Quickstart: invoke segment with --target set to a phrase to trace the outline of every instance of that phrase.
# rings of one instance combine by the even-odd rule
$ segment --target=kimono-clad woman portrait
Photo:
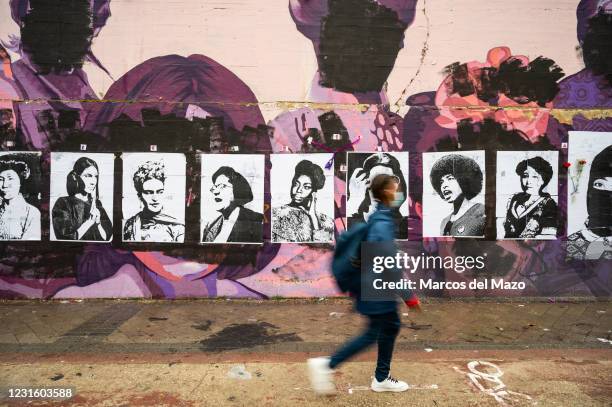
[[[52,208],[52,221],[55,238],[59,240],[108,241],[112,236],[112,223],[100,200],[98,187],[99,173],[98,163],[87,157],[82,157],[75,161],[72,171],[68,173],[66,181],[66,190],[69,196],[59,197]]]
[[[5,156],[0,158],[0,240],[39,240],[41,236],[40,219],[40,211],[34,206],[27,202],[23,195],[23,187],[25,183],[31,176],[31,172],[27,162]]]
[[[557,232],[557,204],[548,192],[544,192],[553,175],[553,169],[550,163],[541,157],[538,156],[521,161],[516,168],[516,174],[520,177],[522,192],[515,194],[508,202],[506,218],[504,222],[505,238],[523,238],[554,239]]]

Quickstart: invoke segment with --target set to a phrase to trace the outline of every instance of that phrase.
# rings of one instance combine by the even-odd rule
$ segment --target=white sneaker
[[[410,386],[406,382],[395,379],[390,376],[381,382],[378,382],[376,378],[373,378],[371,385],[371,389],[376,392],[402,392],[408,390]]]
[[[310,358],[307,362],[311,384],[314,391],[319,394],[326,395],[330,395],[336,393],[336,388],[333,382],[333,370],[329,367],[330,357],[319,357],[317,358]]]

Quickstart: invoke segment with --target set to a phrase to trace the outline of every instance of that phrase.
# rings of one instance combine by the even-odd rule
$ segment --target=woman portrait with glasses
[[[263,215],[244,206],[253,200],[253,194],[251,186],[243,175],[228,166],[222,166],[216,170],[212,177],[212,186],[209,190],[212,197],[211,202],[212,206],[219,215],[204,226],[202,241],[218,243],[230,242],[241,243],[258,243],[262,241],[262,229]]]

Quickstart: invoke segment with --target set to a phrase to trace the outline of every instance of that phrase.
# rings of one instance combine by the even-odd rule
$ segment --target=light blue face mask
[[[393,201],[391,201],[390,206],[394,208],[398,208],[399,207],[403,204],[405,200],[405,196],[403,192],[395,192]]]

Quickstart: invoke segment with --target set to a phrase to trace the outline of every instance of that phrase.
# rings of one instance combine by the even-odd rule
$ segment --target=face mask
[[[405,199],[404,193],[402,192],[395,192],[393,201],[391,201],[390,206],[394,208],[398,208],[404,203]]]
[[[600,236],[608,236],[612,227],[612,191],[599,190],[591,187],[587,194],[587,202],[588,220],[587,227]]]

